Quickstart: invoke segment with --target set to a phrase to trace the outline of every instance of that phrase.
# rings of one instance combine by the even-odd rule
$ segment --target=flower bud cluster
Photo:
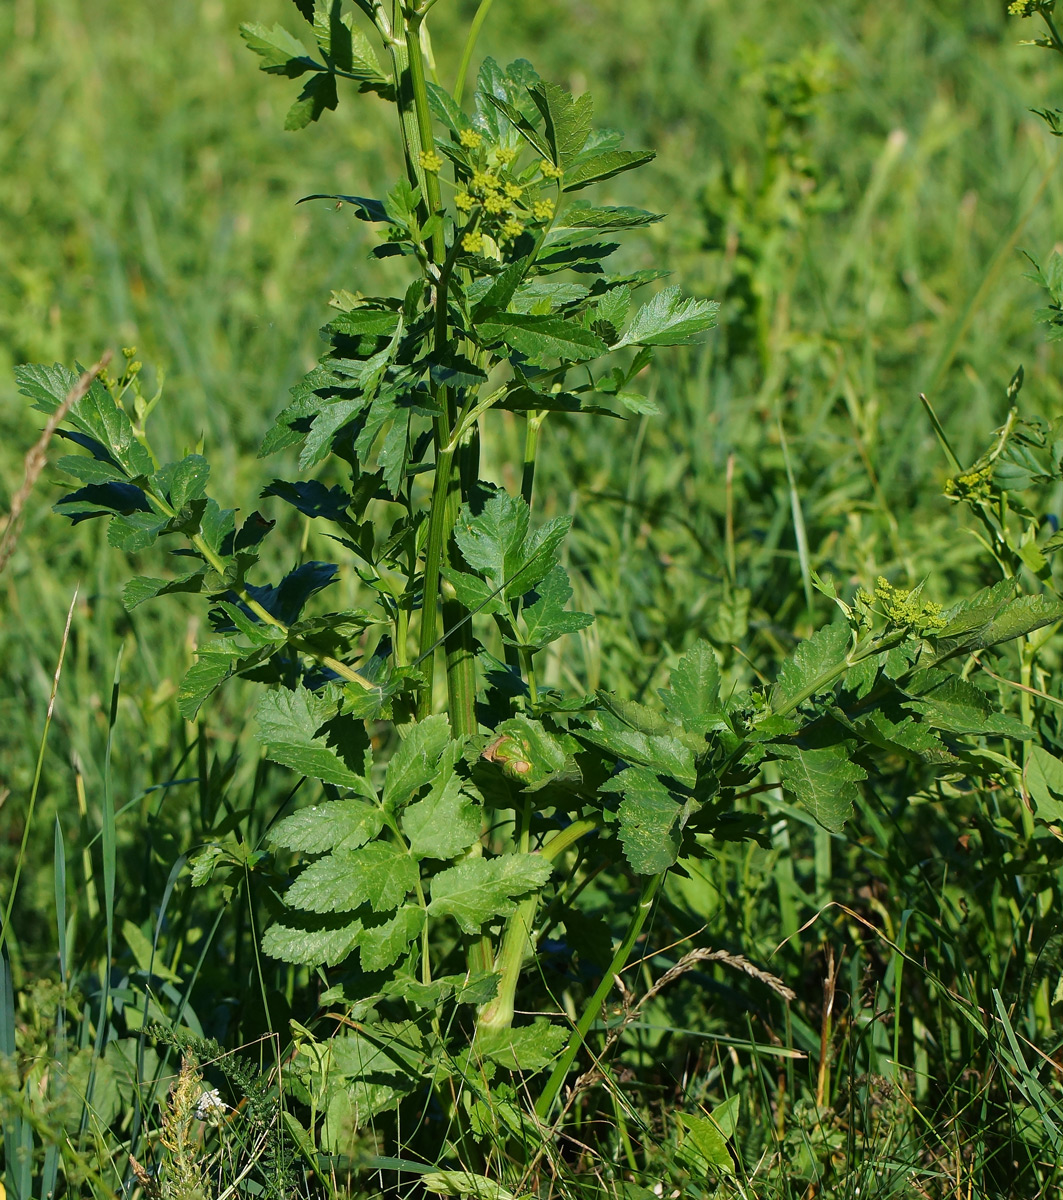
[[[548,160],[542,160],[538,165],[515,177],[512,167],[519,156],[518,148],[490,144],[481,132],[465,128],[458,136],[459,145],[470,154],[471,168],[459,172],[460,180],[454,199],[455,208],[468,221],[478,214],[480,218],[477,229],[462,235],[462,247],[469,253],[481,253],[488,236],[501,246],[511,243],[521,236],[529,226],[550,221],[555,211],[554,201],[537,195],[536,183],[560,179],[562,171]]]

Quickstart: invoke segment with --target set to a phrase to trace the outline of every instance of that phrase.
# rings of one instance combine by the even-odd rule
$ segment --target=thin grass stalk
[[[110,352],[106,352],[94,365],[82,374],[50,417],[37,441],[25,457],[23,481],[13,497],[6,525],[0,540],[0,573],[4,569],[14,552],[22,529],[25,506],[47,462],[47,450],[51,440],[73,406],[87,395],[98,375],[104,370],[111,358]]]
[[[38,752],[21,842],[2,923],[0,927],[0,948],[3,948],[8,933],[14,902],[20,879],[33,824],[33,818],[40,787],[45,751],[69,637],[74,609],[77,600],[79,588],[75,587],[68,611],[49,697],[44,726]]]

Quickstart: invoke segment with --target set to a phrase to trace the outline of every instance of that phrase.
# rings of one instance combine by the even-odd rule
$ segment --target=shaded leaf
[[[832,832],[840,832],[846,820],[852,815],[853,805],[858,796],[855,784],[866,778],[866,770],[850,760],[854,743],[848,742],[834,746],[811,749],[804,749],[795,745],[781,744],[771,747],[780,760],[781,785],[802,804],[819,823]]]
[[[681,843],[680,819],[684,810],[652,771],[637,767],[630,767],[603,784],[602,791],[622,793],[619,811],[619,837],[629,864],[636,873],[648,875],[659,874],[673,865],[677,859]]]

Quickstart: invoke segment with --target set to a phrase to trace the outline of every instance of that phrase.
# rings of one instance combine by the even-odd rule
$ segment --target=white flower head
[[[195,1114],[197,1119],[212,1124],[218,1124],[229,1107],[223,1100],[218,1089],[214,1088],[202,1093],[197,1102]]]

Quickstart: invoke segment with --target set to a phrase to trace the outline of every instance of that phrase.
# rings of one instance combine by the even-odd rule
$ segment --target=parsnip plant
[[[839,619],[796,648],[772,685],[728,695],[711,647],[693,642],[656,705],[565,692],[541,681],[542,651],[593,620],[569,607],[572,590],[561,556],[569,518],[537,519],[534,468],[542,423],[563,416],[577,437],[580,421],[647,410],[636,381],[658,348],[688,344],[713,326],[715,305],[652,286],[665,271],[611,272],[616,236],[659,220],[659,214],[587,200],[587,189],[651,161],[652,152],[622,148],[620,135],[594,128],[591,100],[539,79],[529,62],[482,63],[470,111],[463,109],[464,69],[452,93],[426,79],[425,20],[436,0],[408,6],[295,0],[317,47],[312,52],[284,28],[242,30],[266,72],[303,81],[286,123],[295,130],[336,107],[341,87],[374,94],[393,110],[407,172],[382,199],[317,193],[383,234],[374,256],[405,258],[411,282],[398,297],[335,293],[324,353],[265,438],[264,455],[299,447],[299,477],[273,480],[264,493],[329,528],[338,562],[303,562],[274,584],[259,578],[259,550],[275,524],[256,510],[242,520],[210,498],[207,456],[160,462],[146,426],[159,397],[144,397],[132,351],[122,374],[104,377],[72,411],[67,437],[87,452],[59,462],[81,484],[57,505],[73,521],[107,516],[111,546],[134,555],[167,538],[181,568],[166,578],[133,577],[124,590],[127,608],[176,591],[205,596],[214,633],[183,681],[178,704],[188,719],[234,675],[261,685],[256,725],[268,759],[321,785],[319,796],[272,826],[273,859],[214,846],[195,860],[192,881],[201,884],[232,861],[274,879],[284,907],[261,942],[268,955],[304,968],[334,970],[323,998],[344,1010],[342,1032],[295,1025],[290,1090],[331,1151],[344,1150],[356,1130],[405,1102],[443,1116],[432,1154],[490,1168],[492,1147],[511,1145],[518,1163],[532,1163],[580,1050],[641,934],[662,881],[678,861],[710,854],[714,840],[762,837],[747,797],[775,787],[833,832],[841,830],[869,777],[904,776],[913,795],[953,779],[1012,772],[1009,746],[1031,735],[969,677],[971,658],[1060,619],[1063,603],[1001,583],[944,613],[883,581],[874,594],[836,595]],[[635,895],[624,937],[593,948],[594,982],[573,981],[581,1010],[562,1020],[535,980],[540,940],[562,929],[576,942],[584,886],[603,871],[617,894]],[[517,494],[481,480],[479,429],[499,411],[518,415],[527,430]],[[19,385],[43,412],[54,411],[76,375],[62,366],[20,368]],[[327,612],[319,597],[344,571],[357,574],[366,604],[352,611]],[[518,993],[540,1016],[515,1022]],[[504,1072],[522,1072],[527,1090],[500,1085]]]

